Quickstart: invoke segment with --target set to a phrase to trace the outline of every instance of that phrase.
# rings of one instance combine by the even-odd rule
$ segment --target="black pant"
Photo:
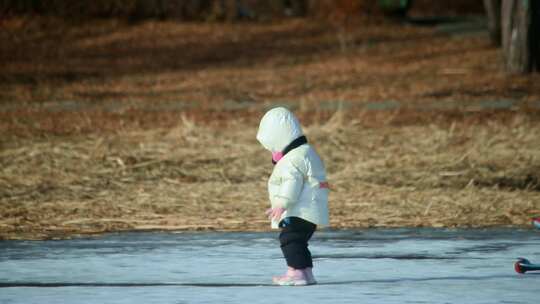
[[[297,217],[289,217],[282,220],[279,225],[282,229],[279,238],[281,246],[281,249],[289,267],[297,269],[303,269],[307,267],[313,267],[312,258],[311,254],[308,248],[308,241],[312,236],[316,229],[316,225],[310,222]]]

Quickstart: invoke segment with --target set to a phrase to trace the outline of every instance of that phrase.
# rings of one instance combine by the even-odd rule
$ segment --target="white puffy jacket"
[[[329,226],[328,203],[328,186],[323,162],[313,148],[308,144],[304,144],[288,152],[275,166],[268,183],[269,196],[272,207],[284,207],[286,211],[278,221],[272,221],[272,228],[277,228],[279,223],[283,218],[292,216],[301,218],[320,226]],[[303,135],[301,126],[294,114],[285,108],[279,107],[267,112],[261,120],[257,136],[258,141],[268,150],[272,152],[281,152],[292,142]]]

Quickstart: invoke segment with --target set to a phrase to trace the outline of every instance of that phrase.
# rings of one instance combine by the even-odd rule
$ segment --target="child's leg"
[[[311,253],[308,248],[308,242],[316,229],[316,225],[297,217],[291,217],[282,226],[282,231],[279,236],[282,251],[289,267],[296,269],[312,268],[313,266]]]
[[[308,242],[316,229],[316,225],[300,218],[290,217],[283,220],[280,224],[282,231],[280,237],[281,248],[288,265],[288,270],[286,275],[273,278],[274,283],[280,285],[306,285],[317,284],[310,269],[313,267],[311,254],[308,248]]]

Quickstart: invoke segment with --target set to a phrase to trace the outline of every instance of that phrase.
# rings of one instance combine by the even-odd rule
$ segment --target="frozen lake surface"
[[[277,287],[271,285],[271,276],[283,273],[285,266],[277,240],[277,233],[121,233],[92,238],[56,241],[0,241],[0,303],[250,303],[535,303],[540,295],[540,274],[532,273],[521,275],[514,272],[513,264],[518,256],[528,257],[534,264],[540,262],[540,230],[507,229],[465,230],[422,229],[375,229],[348,231],[320,231],[316,233],[310,247],[315,259],[315,274],[320,284],[306,287]]]

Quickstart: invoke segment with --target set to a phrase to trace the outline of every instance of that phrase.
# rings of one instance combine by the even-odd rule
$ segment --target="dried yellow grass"
[[[81,234],[128,230],[265,230],[270,227],[263,213],[267,206],[266,181],[272,169],[269,156],[255,139],[256,123],[233,123],[222,129],[208,127],[183,116],[175,128],[132,132],[124,131],[107,135],[74,135],[66,137],[15,139],[5,143],[0,153],[0,239],[35,239],[65,237]],[[332,192],[330,199],[331,226],[335,228],[419,226],[441,227],[527,226],[531,217],[540,215],[540,136],[540,123],[518,113],[509,124],[496,121],[474,124],[457,121],[451,124],[435,124],[402,126],[384,125],[377,128],[366,128],[360,115],[355,121],[339,111],[328,120],[315,122],[305,127],[308,137],[325,160]]]

